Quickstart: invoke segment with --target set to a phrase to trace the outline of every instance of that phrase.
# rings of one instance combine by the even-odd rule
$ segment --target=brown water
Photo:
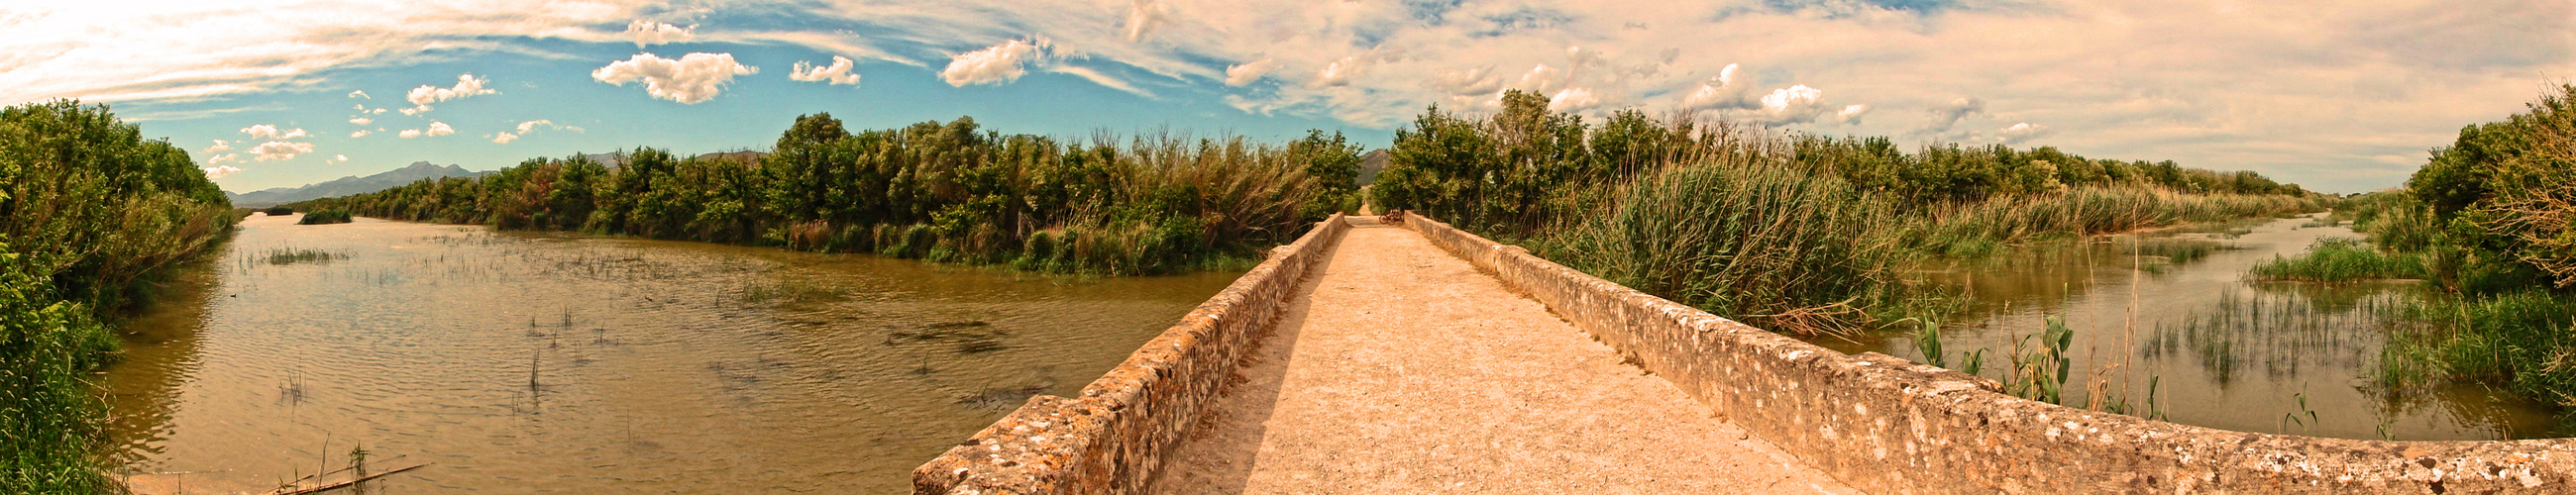
[[[146,477],[162,488],[182,483],[190,493],[257,492],[299,476],[345,466],[349,449],[363,444],[375,469],[433,463],[382,482],[376,492],[779,492],[880,493],[905,491],[910,470],[1037,394],[1072,395],[1239,274],[1076,280],[878,258],[691,243],[498,233],[482,228],[359,220],[349,225],[296,226],[291,215],[247,219],[226,260],[188,274],[159,306],[132,324],[126,358],[103,376],[114,409],[113,454],[137,473],[185,473]],[[303,260],[271,255],[310,251]]]
[[[2174,422],[2233,430],[2366,439],[2429,440],[2564,437],[2548,409],[2500,390],[2465,385],[2436,390],[2395,391],[2376,385],[2375,376],[2386,329],[2383,310],[2428,290],[2422,284],[2397,282],[2337,286],[2247,281],[2243,274],[2250,266],[2281,256],[2296,256],[2321,237],[2361,237],[2346,227],[2315,224],[2311,218],[2257,220],[2174,231],[2041,244],[1988,259],[1945,266],[1931,274],[1939,286],[1968,293],[1974,301],[1961,325],[1946,325],[1942,346],[1952,369],[1964,368],[1962,353],[1985,349],[1984,376],[2005,379],[2016,339],[2041,333],[2049,316],[2062,317],[2074,334],[2067,353],[2073,358],[2064,403],[2083,408],[2099,389],[2108,403],[2125,399],[2133,414],[2146,415],[2152,379],[2155,409]],[[1913,339],[1883,335],[1857,342],[1820,338],[1817,343],[1848,352],[1874,351],[1922,361]]]

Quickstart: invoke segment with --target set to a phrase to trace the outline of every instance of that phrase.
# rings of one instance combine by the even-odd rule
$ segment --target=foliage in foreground
[[[1103,134],[1086,143],[985,131],[968,118],[851,134],[826,113],[802,117],[780,137],[771,153],[754,159],[713,156],[680,159],[660,149],[637,148],[615,168],[584,157],[532,160],[482,177],[427,180],[388,191],[301,203],[299,209],[332,208],[388,219],[484,224],[507,229],[549,229],[715,242],[771,245],[828,252],[865,252],[956,262],[1005,264],[1023,269],[1108,274],[1149,274],[1185,270],[1232,253],[1252,256],[1258,244],[1294,239],[1314,219],[1355,208],[1358,149],[1340,136],[1317,132],[1285,146],[1258,145],[1241,138],[1195,139],[1167,134],[1121,141]]]
[[[144,300],[143,292],[173,265],[200,257],[228,237],[235,217],[226,198],[182,150],[163,141],[145,141],[136,126],[121,123],[107,108],[61,101],[0,108],[0,412],[0,493],[93,493],[110,487],[90,449],[106,412],[85,375],[105,361],[118,342],[104,321]]]
[[[1372,187],[1377,205],[1417,210],[1495,239],[1523,243],[1542,256],[1631,287],[1765,327],[1794,332],[1842,330],[1938,308],[1941,301],[1908,292],[1898,263],[1923,256],[1987,254],[2004,245],[2050,235],[2107,233],[2173,224],[2322,209],[2321,199],[2249,172],[2221,173],[2156,163],[2088,159],[2047,148],[1937,146],[1906,155],[1884,138],[1845,139],[1775,135],[1722,122],[1705,127],[1686,117],[1663,121],[1625,110],[1595,128],[1576,115],[1549,112],[1545,96],[1507,91],[1500,113],[1476,120],[1431,109],[1398,134],[1388,166]]]

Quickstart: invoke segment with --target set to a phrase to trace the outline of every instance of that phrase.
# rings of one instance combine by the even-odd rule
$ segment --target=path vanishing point
[[[2452,441],[2351,440],[2219,430],[2039,403],[2003,394],[1993,381],[1874,353],[1846,355],[1627,289],[1416,215],[1399,222],[1336,215],[1285,247],[1073,397],[1040,396],[914,471],[916,494],[1113,493],[2576,493],[2576,440]]]

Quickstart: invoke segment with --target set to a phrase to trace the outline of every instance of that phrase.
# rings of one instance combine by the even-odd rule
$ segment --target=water
[[[2296,256],[2321,237],[2361,237],[2348,228],[2297,218],[2256,220],[2181,230],[2042,244],[1989,259],[1937,267],[1929,274],[1938,286],[1970,295],[1974,302],[1959,325],[1946,326],[1942,345],[1952,368],[1964,367],[1962,353],[1985,349],[1984,376],[2004,379],[2016,339],[2041,333],[2049,316],[2060,316],[2074,332],[2065,404],[2084,407],[2097,393],[2109,403],[2125,398],[2133,413],[2144,415],[2152,379],[2156,409],[2173,422],[2232,430],[2365,439],[2428,440],[2482,440],[2568,436],[2544,406],[2480,386],[2451,386],[2436,390],[2390,390],[2374,381],[2387,324],[2382,310],[2431,290],[2422,283],[2388,282],[2336,286],[2247,281],[2242,274],[2250,267],[2278,256]],[[1819,338],[1816,343],[1847,352],[1874,351],[1920,361],[1925,358],[1908,337],[1885,335],[1853,341]],[[2034,337],[2024,349],[2038,348]]]
[[[483,228],[360,220],[351,224],[297,227],[292,216],[248,218],[225,259],[186,273],[148,313],[131,323],[126,357],[103,375],[114,414],[111,455],[140,476],[139,486],[203,492],[262,491],[296,477],[345,466],[349,449],[363,444],[376,471],[426,462],[429,466],[384,480],[375,492],[784,492],[879,493],[907,491],[909,471],[1037,394],[1072,395],[1239,274],[1078,280],[877,258],[690,243],[493,232]]]

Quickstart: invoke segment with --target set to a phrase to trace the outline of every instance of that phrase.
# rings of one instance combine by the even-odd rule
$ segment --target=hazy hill
[[[240,194],[225,192],[236,207],[261,207],[306,200],[374,192],[426,179],[442,177],[473,177],[487,173],[468,171],[454,164],[442,166],[421,161],[402,168],[363,177],[349,176],[325,182],[290,188],[274,188]]]

